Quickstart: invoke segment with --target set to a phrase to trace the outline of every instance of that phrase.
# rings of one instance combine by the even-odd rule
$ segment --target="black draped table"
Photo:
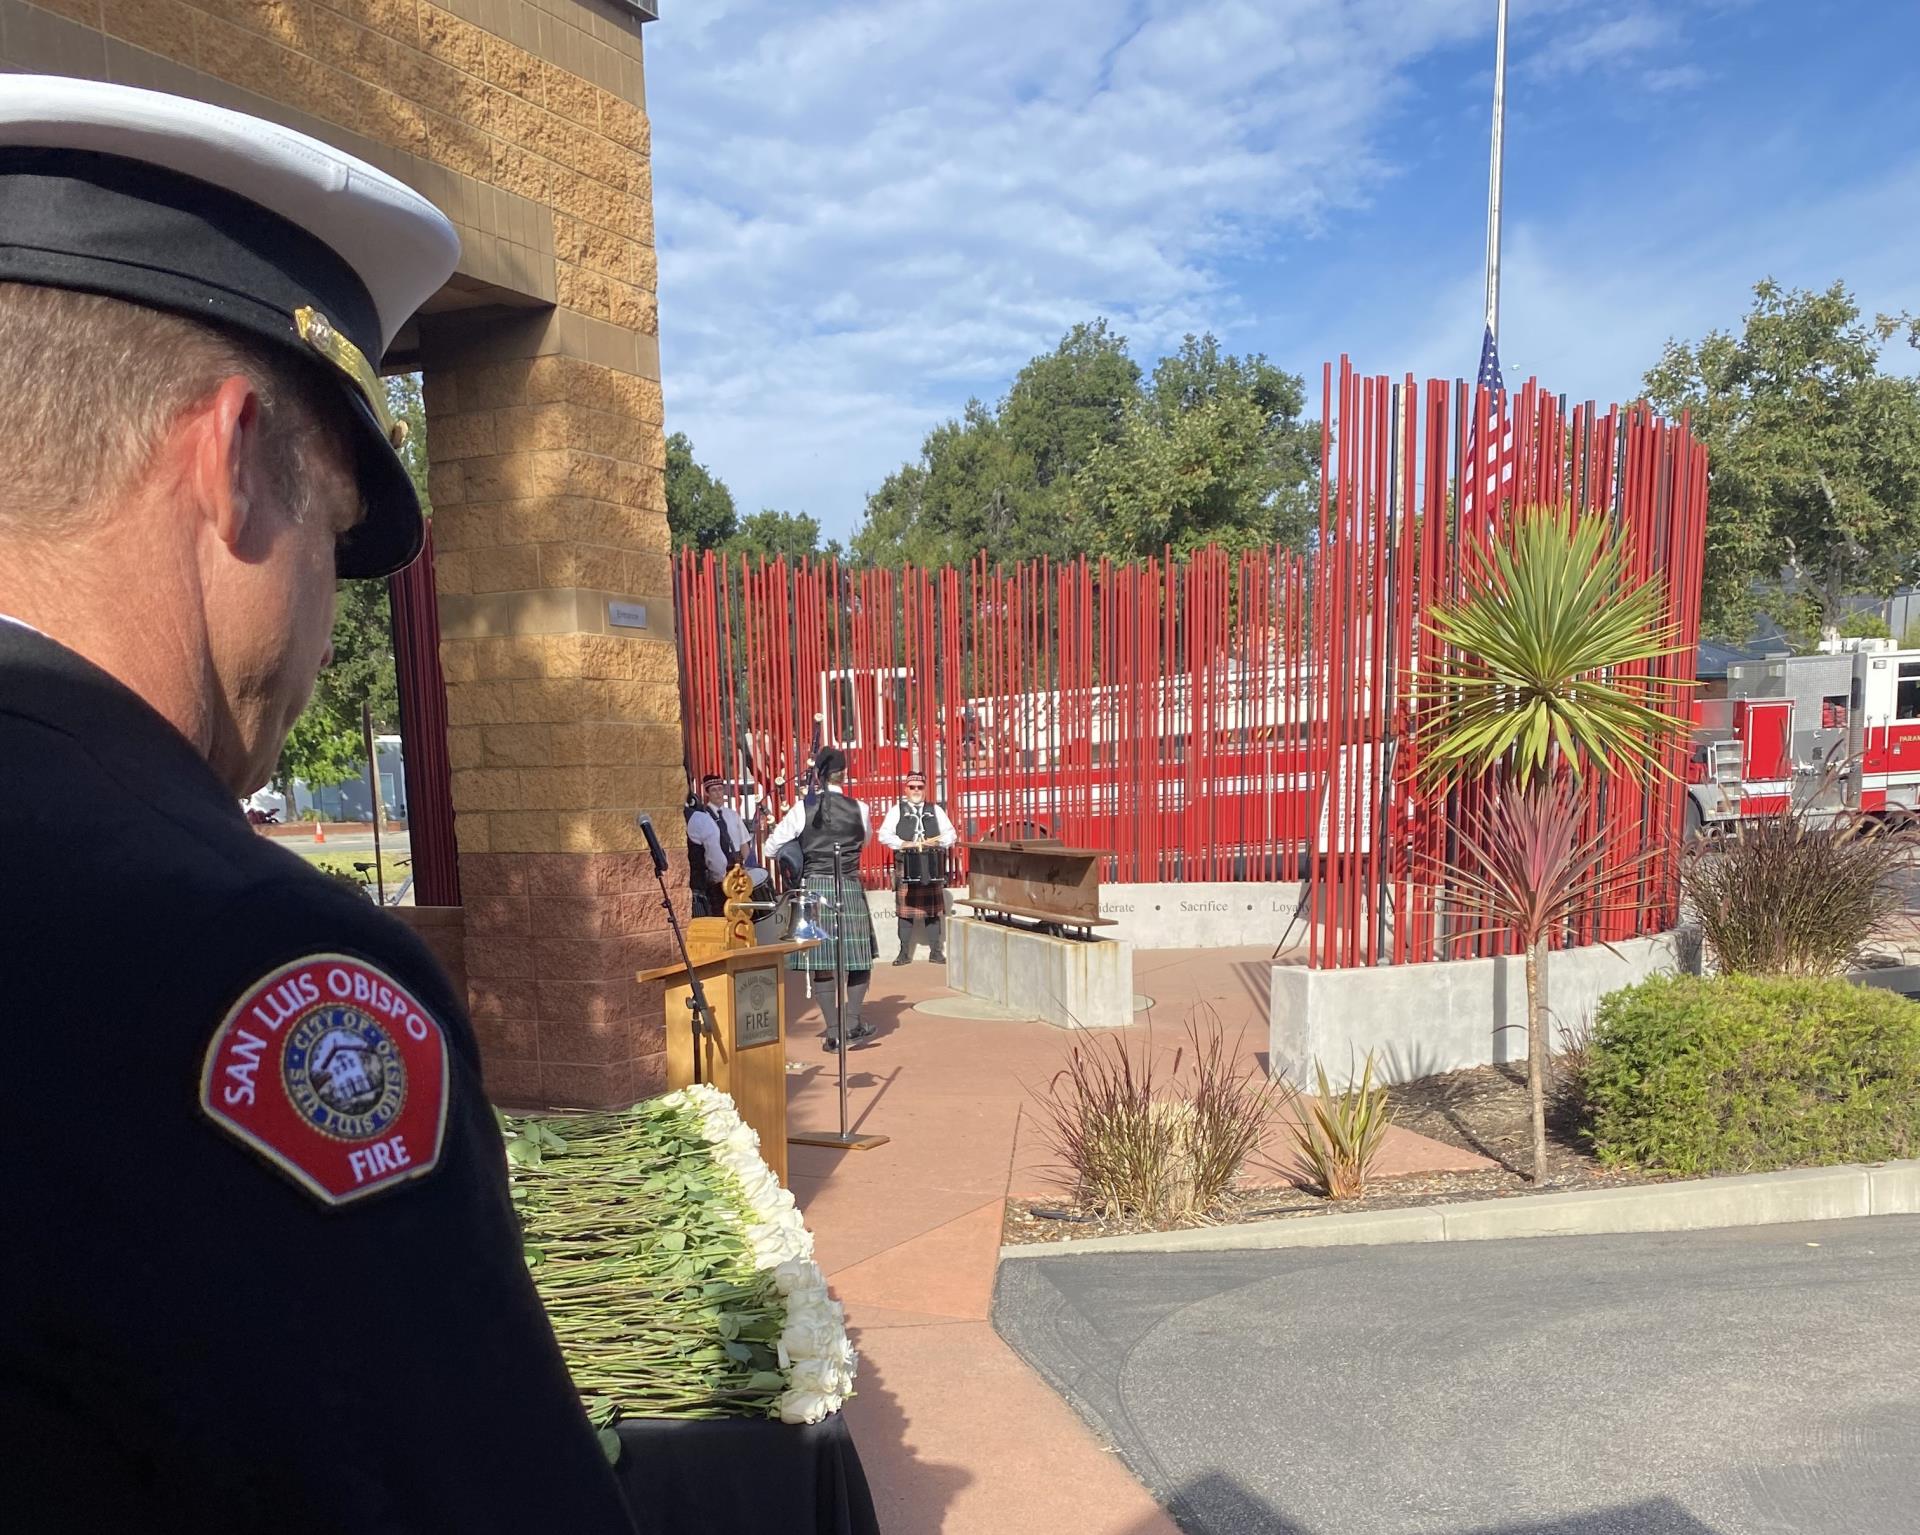
[[[866,1478],[842,1414],[834,1413],[817,1425],[790,1425],[762,1419],[726,1419],[713,1421],[623,1420],[615,1427],[623,1449],[616,1469],[642,1535],[880,1535]]]

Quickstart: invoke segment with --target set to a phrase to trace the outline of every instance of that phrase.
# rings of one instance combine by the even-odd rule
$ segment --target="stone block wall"
[[[361,154],[431,196],[459,226],[467,248],[461,272],[634,336],[655,337],[658,330],[649,129],[645,108],[640,16],[605,0],[35,0],[0,0],[0,63],[14,68],[101,78],[189,95],[270,117]]]

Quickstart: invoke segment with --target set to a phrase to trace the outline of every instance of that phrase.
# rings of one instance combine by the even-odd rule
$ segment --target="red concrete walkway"
[[[857,1398],[847,1409],[887,1535],[1061,1535],[1174,1535],[1175,1527],[1123,1465],[995,1334],[988,1319],[1005,1197],[1056,1192],[1034,1127],[1030,1090],[1044,1088],[1078,1037],[1040,1023],[934,1017],[914,1011],[916,1001],[950,997],[935,966],[878,969],[866,1011],[881,1037],[850,1056],[849,1099],[854,1128],[892,1137],[882,1148],[856,1153],[792,1146],[789,1179],[816,1235],[818,1258],[846,1309],[862,1357]],[[1231,1033],[1245,1025],[1241,1050],[1264,1064],[1267,956],[1265,950],[1139,953],[1135,989],[1155,999],[1149,1018],[1155,1040],[1172,1050],[1195,1003],[1209,1004]],[[831,1058],[818,1049],[818,1016],[809,1008],[796,1024],[788,1055],[809,1068],[790,1077],[789,1130],[837,1128],[837,1088]],[[1483,1165],[1476,1158],[1396,1130],[1382,1159],[1385,1172]],[[1253,1175],[1279,1181],[1282,1158]]]

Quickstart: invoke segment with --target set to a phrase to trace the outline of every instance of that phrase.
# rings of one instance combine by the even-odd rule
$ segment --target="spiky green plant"
[[[1315,1057],[1317,1095],[1308,1102],[1292,1091],[1294,1117],[1287,1127],[1303,1166],[1327,1198],[1335,1201],[1364,1195],[1371,1171],[1393,1120],[1388,1088],[1374,1086],[1374,1054],[1369,1051],[1360,1078],[1343,1090],[1332,1089],[1324,1064]]]
[[[1429,623],[1431,640],[1443,648],[1433,680],[1419,692],[1429,710],[1422,734],[1422,766],[1431,779],[1471,779],[1503,766],[1523,786],[1558,761],[1578,773],[1616,771],[1637,779],[1661,771],[1661,750],[1668,736],[1686,723],[1655,703],[1662,680],[1619,675],[1619,669],[1675,653],[1677,629],[1661,621],[1665,592],[1658,578],[1634,582],[1625,569],[1623,549],[1604,514],[1549,506],[1522,509],[1457,603],[1438,605]]]
[[[1677,629],[1662,620],[1665,590],[1658,578],[1635,580],[1606,514],[1555,506],[1523,507],[1469,579],[1461,600],[1437,607],[1426,638],[1440,650],[1432,681],[1415,690],[1425,715],[1419,730],[1421,773],[1435,787],[1475,779],[1490,780],[1490,796],[1459,839],[1467,865],[1446,870],[1447,878],[1524,939],[1529,1016],[1528,1070],[1535,1182],[1546,1177],[1545,1103],[1550,1067],[1545,998],[1550,941],[1582,898],[1582,886],[1603,862],[1600,846],[1578,838],[1587,783],[1614,773],[1638,780],[1663,772],[1665,746],[1687,723],[1658,706],[1658,690],[1671,683],[1620,671],[1676,653]]]

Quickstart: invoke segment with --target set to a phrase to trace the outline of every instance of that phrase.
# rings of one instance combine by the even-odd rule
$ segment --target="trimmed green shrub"
[[[1681,1173],[1735,1172],[1908,1157],[1920,1153],[1920,1005],[1889,992],[1836,980],[1731,975],[1708,978],[1664,977],[1612,994],[1601,1001],[1586,1082],[1595,1149],[1603,1162]]]

